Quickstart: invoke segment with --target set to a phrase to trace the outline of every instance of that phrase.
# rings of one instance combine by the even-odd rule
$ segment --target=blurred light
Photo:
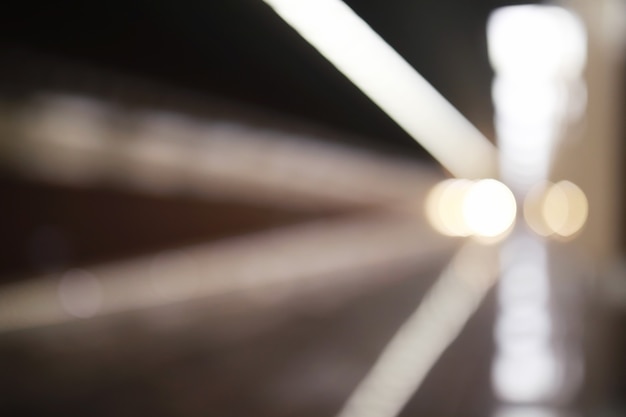
[[[515,263],[505,269],[499,282],[499,291],[500,303],[504,305],[510,305],[516,302],[526,302],[541,306],[547,304],[550,289],[547,275],[543,263],[536,259],[533,261]]]
[[[149,268],[149,274],[152,286],[154,290],[158,295],[170,300],[185,299],[189,298],[198,289],[198,284],[199,272],[193,258],[184,251],[170,251],[158,255],[154,257]],[[176,279],[177,276],[184,276],[185,280]]]
[[[498,409],[498,410],[493,417],[559,417],[560,414],[554,411],[547,408],[532,406],[509,406]]]
[[[578,77],[584,68],[586,57],[586,34],[584,26],[578,17],[561,7],[541,5],[522,5],[500,8],[493,12],[488,22],[489,54],[493,67],[500,73],[513,74],[522,78],[563,78],[574,79]]]
[[[451,274],[460,279],[464,280],[467,284],[481,288],[489,288],[494,284],[499,274],[498,253],[491,248],[478,242],[478,244],[465,244],[450,263]]]
[[[449,179],[441,182],[434,187],[428,195],[426,201],[426,214],[429,221],[434,228],[441,233],[448,236],[469,236],[471,232],[463,216],[463,205],[468,191],[472,185],[472,181],[464,180]]]
[[[588,216],[588,201],[583,191],[574,184],[568,181],[562,181],[555,184],[548,183],[538,185],[529,192],[524,203],[524,216],[531,229],[542,236],[557,235],[561,237],[568,238],[573,236],[583,228]]]
[[[374,153],[323,142],[304,134],[292,134],[237,122],[209,121],[161,111],[142,111],[130,112],[105,101],[61,94],[51,94],[36,97],[11,110],[22,115],[16,122],[13,159],[8,161],[23,173],[48,181],[84,185],[107,183],[148,192],[175,194],[187,193],[200,196],[228,198],[306,210],[351,205],[402,205],[431,186],[440,176],[439,172],[403,158],[381,156]]]
[[[522,250],[527,247],[526,257],[506,260],[504,266],[498,288],[498,300],[500,308],[495,327],[495,338],[499,351],[508,355],[532,356],[539,349],[545,349],[549,344],[552,332],[552,323],[549,310],[549,301],[550,291],[547,271],[546,254],[536,249],[542,249],[540,242],[524,241],[519,241],[514,244],[516,250]]]
[[[496,165],[496,151],[492,144],[473,126],[392,48],[341,0],[264,0],[288,23],[375,103],[428,151],[455,176],[465,178],[481,178],[494,176]]]
[[[416,222],[413,214],[384,214],[357,215],[329,220],[322,220],[184,248],[137,259],[91,267],[90,272],[74,271],[67,274],[59,282],[57,276],[42,276],[0,286],[0,332],[17,329],[50,325],[96,314],[102,315],[161,306],[177,302],[235,294],[248,295],[253,291],[280,291],[285,288],[301,293],[324,286],[344,285],[351,280],[358,280],[359,287],[393,271],[403,271],[453,248],[454,242],[430,231],[425,224]]]
[[[498,113],[498,117],[510,123],[549,125],[557,117],[562,116],[561,112],[565,110],[567,94],[563,86],[555,84],[549,80],[534,80],[510,78],[504,75],[493,80],[492,97]]]
[[[514,222],[516,214],[516,201],[512,193],[504,184],[492,179],[473,181],[461,179],[449,179],[441,182],[435,186],[427,196],[425,208],[427,218],[432,226],[442,234],[450,236],[467,236],[472,235],[489,238],[503,235],[506,231],[510,230]]]
[[[542,214],[544,221],[551,231],[555,232],[561,229],[566,222],[569,214],[569,205],[567,196],[563,190],[559,187],[552,185],[547,191],[542,204]]]
[[[87,271],[81,270],[71,270],[62,277],[59,285],[58,292],[60,301],[65,311],[72,316],[79,318],[88,318],[94,316],[100,308],[102,303],[102,292],[100,283],[97,277],[93,274]]]
[[[495,331],[495,338],[498,344],[498,349],[506,355],[517,356],[532,356],[536,352],[546,348],[549,342],[552,333],[552,324],[548,309],[533,306],[528,304],[513,307],[510,306],[502,311],[496,322]]]
[[[425,296],[415,312],[406,320],[385,348],[370,371],[359,384],[338,415],[338,417],[396,417],[420,385],[440,356],[459,334],[495,280],[497,269],[496,253],[492,247],[480,245],[471,241],[464,245]]]
[[[194,125],[183,117],[164,113],[161,112],[138,118],[132,135],[124,140],[117,144],[118,151],[122,151],[120,160],[118,164],[119,168],[126,176],[125,180],[146,190],[161,194],[174,192],[181,187],[184,167],[190,165],[192,148],[190,144],[190,139],[193,135],[192,129]]]
[[[558,389],[562,384],[559,367],[553,353],[547,349],[535,350],[532,355],[498,355],[494,363],[493,376],[496,390],[501,399],[512,402],[530,403],[548,400],[558,393]]]
[[[587,220],[588,212],[588,201],[583,191],[574,184],[568,181],[562,181],[553,185],[547,192],[543,206],[543,214],[546,224],[558,235],[565,237],[569,237],[581,230]]]
[[[546,223],[544,213],[544,207],[545,197],[548,190],[552,183],[548,182],[543,182],[536,185],[530,189],[524,200],[524,207],[523,212],[527,225],[536,233],[541,236],[550,236],[553,232],[550,227]]]
[[[81,184],[99,180],[102,176],[105,162],[103,157],[107,143],[107,132],[102,128],[111,114],[111,109],[102,102],[78,96],[58,96],[54,97],[41,97],[35,101],[34,106],[22,112],[18,121],[26,140],[20,140],[18,144],[23,152],[27,152],[31,163],[30,169],[47,178],[49,176],[70,184]]]
[[[516,214],[516,203],[515,198],[510,190],[502,183],[492,179],[486,179],[475,182],[468,190],[464,200],[462,210],[464,219],[467,226],[475,235],[489,237],[497,236],[505,232],[513,225]]]
[[[569,202],[564,191],[545,182],[549,175],[554,151],[564,131],[564,125],[583,110],[585,100],[581,77],[586,62],[586,34],[583,24],[574,14],[560,7],[543,5],[507,6],[495,11],[490,16],[487,29],[489,57],[497,75],[491,89],[496,112],[495,120],[500,152],[501,177],[524,202],[524,216],[530,228],[543,237],[560,232],[568,218]],[[553,400],[562,392],[564,385],[564,363],[553,347],[554,325],[552,318],[547,246],[543,241],[520,230],[502,249],[502,277],[498,293],[499,309],[495,329],[497,352],[492,371],[494,390],[501,400],[514,403],[533,403]],[[576,227],[581,227],[581,208],[576,208]]]
[[[583,113],[586,100],[586,90],[581,78],[586,60],[586,31],[580,19],[567,10],[560,7],[541,5],[506,6],[491,13],[487,27],[489,57],[496,74],[492,88],[492,96],[496,111],[495,120],[500,156],[500,170],[502,180],[512,188],[516,195],[523,196],[536,184],[548,179],[553,152],[564,131],[564,126]],[[538,226],[540,233],[544,234],[542,228]]]
[[[523,195],[534,185],[541,181],[545,181],[549,174],[553,145],[556,129],[555,123],[537,124],[511,123],[496,115],[495,121],[500,153],[500,168],[502,180],[510,186],[517,195]]]

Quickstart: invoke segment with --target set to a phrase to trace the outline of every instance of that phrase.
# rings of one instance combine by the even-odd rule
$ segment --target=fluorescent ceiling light
[[[393,49],[341,0],[263,0],[268,4],[341,72],[455,176],[469,178],[493,177],[495,173],[496,155],[495,147]]]

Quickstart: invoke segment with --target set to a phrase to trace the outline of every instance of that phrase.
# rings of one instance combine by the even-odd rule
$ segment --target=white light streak
[[[543,407],[525,406],[508,406],[500,408],[495,414],[494,417],[562,417],[562,415],[552,409],[547,408]]]
[[[416,196],[425,194],[426,190],[440,175],[434,170],[402,158],[381,156],[374,153],[321,142],[306,135],[288,134],[277,130],[248,126],[242,123],[196,119],[179,114],[154,111],[138,111],[126,113],[120,108],[99,100],[65,95],[46,95],[28,102],[18,109],[22,117],[16,119],[13,139],[8,145],[16,168],[27,174],[44,180],[69,184],[88,185],[105,183],[162,194],[176,194],[187,193],[199,196],[228,198],[300,209],[313,209],[351,205],[388,205],[405,204]]]
[[[385,348],[373,367],[345,404],[338,417],[394,417],[398,415],[409,399],[418,388],[432,367],[449,344],[453,342],[477,307],[495,279],[497,272],[497,263],[492,248],[468,242],[457,254],[438,280],[428,292],[415,312],[408,318]]]
[[[93,316],[97,313],[101,306],[102,301],[101,286],[97,277],[93,274],[87,271],[81,270],[71,270],[64,275],[60,281],[58,290],[60,302],[67,313],[78,318],[88,318]]]
[[[388,274],[390,270],[401,270],[418,262],[426,262],[432,255],[454,248],[453,242],[429,231],[427,227],[416,222],[413,216],[395,216],[378,214],[328,221],[321,221],[163,253],[128,261],[92,267],[89,271],[71,272],[60,279],[56,276],[36,277],[0,287],[0,331],[36,327],[68,322],[76,319],[159,306],[189,300],[222,296],[288,286],[306,290],[308,282],[317,285],[331,285],[347,278],[364,281]]]
[[[341,0],[264,0],[288,23],[340,71],[454,175],[463,178],[482,178],[495,176],[496,155],[494,146],[394,50]]]
[[[495,120],[500,154],[501,177],[525,203],[525,215],[531,228],[541,235],[549,235],[564,225],[567,218],[567,197],[562,189],[544,185],[549,177],[553,153],[566,125],[576,113],[580,114],[584,88],[579,87],[586,59],[586,36],[584,26],[574,14],[560,7],[539,5],[503,7],[490,15],[487,29],[489,56],[496,73],[492,91],[496,112]],[[555,400],[564,389],[564,359],[554,349],[554,329],[546,243],[519,231],[502,249],[502,277],[498,295],[499,309],[495,330],[497,352],[492,371],[494,389],[499,399],[513,403],[537,403]],[[585,212],[576,216],[578,229],[583,225],[579,219],[586,218]]]

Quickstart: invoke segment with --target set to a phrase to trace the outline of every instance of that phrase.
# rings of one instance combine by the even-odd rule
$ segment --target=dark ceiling
[[[0,22],[3,49],[54,57],[80,64],[144,78],[198,94],[227,99],[361,137],[364,146],[374,146],[425,158],[425,152],[260,0],[203,1],[199,0],[112,0],[105,2],[63,1],[37,5],[21,3],[5,6]],[[484,28],[490,10],[514,2],[497,0],[468,1],[464,0],[347,0],[348,4],[382,36],[484,133],[491,137],[490,70],[486,53]]]

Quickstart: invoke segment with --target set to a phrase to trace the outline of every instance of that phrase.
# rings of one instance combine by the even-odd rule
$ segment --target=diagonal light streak
[[[384,350],[370,371],[358,386],[339,413],[337,417],[396,417],[411,397],[419,387],[430,370],[445,350],[455,339],[478,306],[497,276],[497,257],[494,248],[486,246],[470,241],[462,247],[437,281],[424,297],[418,308],[403,324]]]
[[[496,168],[496,150],[492,144],[391,47],[341,0],[263,0],[270,6],[341,72],[447,169],[455,176],[465,178],[475,178],[494,177]]]
[[[59,275],[36,277],[0,287],[0,332],[58,324],[84,318],[160,306],[197,299],[204,299],[258,291],[271,291],[275,288],[301,288],[306,291],[307,286],[332,286],[351,277],[362,283],[393,270],[406,268],[455,248],[454,241],[436,235],[412,216],[392,216],[388,214],[370,214],[340,219],[318,221],[181,249],[121,262],[95,266],[86,270],[75,270]]]
[[[7,152],[0,162],[34,178],[70,185],[110,184],[116,186],[167,195],[193,194],[200,197],[227,198],[300,210],[311,210],[344,207],[403,205],[425,192],[441,175],[436,170],[401,157],[391,157],[320,141],[302,132],[288,133],[234,121],[202,119],[180,113],[146,110],[128,112],[122,107],[103,100],[72,95],[47,94],[11,107],[3,102],[0,117],[11,121],[10,134],[0,135],[0,149],[6,148]]]

